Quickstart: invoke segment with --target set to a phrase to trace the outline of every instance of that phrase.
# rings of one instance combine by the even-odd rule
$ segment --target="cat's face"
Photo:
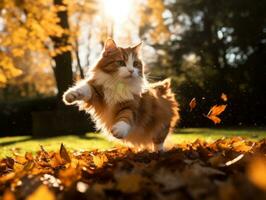
[[[137,45],[133,47],[125,48],[117,47],[115,43],[112,39],[108,39],[105,44],[105,45],[102,56],[96,68],[107,75],[110,76],[117,78],[121,80],[128,81],[136,79],[143,78],[144,74],[143,73],[143,65],[141,59],[140,61],[139,53],[141,44]]]

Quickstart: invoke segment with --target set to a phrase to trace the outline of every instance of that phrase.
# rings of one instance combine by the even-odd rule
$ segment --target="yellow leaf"
[[[12,54],[16,57],[22,57],[24,54],[24,50],[19,48],[16,48],[12,50]]]
[[[54,200],[56,199],[54,195],[49,189],[47,186],[43,185],[39,186],[33,193],[34,194],[32,194],[25,199],[28,200],[39,200],[43,199],[48,200]]]
[[[237,141],[239,142],[234,142],[232,145],[236,151],[245,152],[249,152],[252,148],[253,147],[248,145],[243,141]]]
[[[6,83],[7,80],[5,76],[1,73],[0,74],[0,84],[2,84]]]
[[[106,155],[102,154],[103,155],[100,154],[98,155],[93,156],[93,162],[95,165],[96,166],[100,168],[101,167],[102,167],[104,163],[108,161],[108,157],[107,159]]]

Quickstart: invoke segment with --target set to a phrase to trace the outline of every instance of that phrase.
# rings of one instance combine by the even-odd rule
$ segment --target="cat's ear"
[[[116,43],[115,43],[113,39],[109,38],[108,38],[105,43],[104,47],[104,51],[107,55],[110,51],[111,52],[117,49]]]
[[[140,43],[132,47],[133,51],[137,54],[141,54],[140,53],[142,46],[142,42],[140,42]]]

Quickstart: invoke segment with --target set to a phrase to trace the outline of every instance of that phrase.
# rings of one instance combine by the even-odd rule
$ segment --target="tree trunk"
[[[53,57],[55,64],[54,72],[57,85],[58,93],[57,95],[58,99],[58,105],[59,107],[63,106],[62,101],[62,96],[65,90],[66,91],[73,83],[72,60],[71,53],[70,51],[66,51]],[[61,47],[70,45],[68,41],[69,39],[69,35],[65,34],[61,36],[63,37],[53,37],[52,39],[54,43],[54,48],[59,48]],[[67,10],[63,10],[65,11],[59,11],[57,14],[60,20],[59,24],[62,28],[67,29],[69,29],[68,16]],[[62,0],[54,0],[54,5],[64,5]]]

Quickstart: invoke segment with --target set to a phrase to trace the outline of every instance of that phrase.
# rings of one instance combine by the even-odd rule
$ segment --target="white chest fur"
[[[98,75],[93,78],[96,80],[96,84],[102,85],[103,87],[104,98],[107,104],[112,105],[117,103],[134,99],[134,95],[140,95],[145,89],[145,82],[143,78],[139,77],[129,80],[124,81],[120,79],[117,77],[110,77],[109,75],[102,73],[98,73],[96,74]]]

